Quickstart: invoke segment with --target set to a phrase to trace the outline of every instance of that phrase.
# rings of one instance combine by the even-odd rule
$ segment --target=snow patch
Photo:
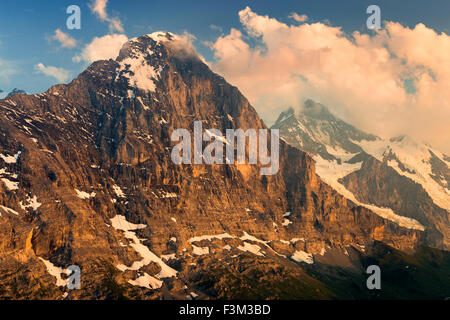
[[[92,198],[96,196],[96,194],[97,193],[93,192],[90,194],[86,192],[78,190],[79,189],[75,189],[76,192],[78,197],[81,199],[88,199]]]
[[[1,209],[6,212],[14,214],[18,216],[19,214],[18,212],[10,208],[3,206],[0,205],[0,209]],[[1,212],[0,215],[1,217]]]
[[[138,51],[134,51],[134,57],[128,57],[120,62],[119,75],[121,72],[123,76],[128,79],[128,84],[132,87],[136,87],[145,91],[149,91],[153,92],[156,90],[156,86],[154,80],[158,79],[160,75],[160,70],[156,70],[150,65],[146,59],[146,55],[149,53],[145,53]]]
[[[65,287],[67,283],[67,280],[62,279],[62,274],[66,274],[68,277],[71,273],[72,272],[70,270],[61,268],[54,265],[49,261],[39,257],[39,259],[45,264],[48,273],[56,278],[56,285],[59,287]]]
[[[417,220],[395,214],[393,210],[389,208],[382,208],[374,205],[361,203],[356,198],[353,193],[348,190],[345,186],[341,184],[338,180],[361,168],[362,162],[354,164],[343,163],[339,165],[336,160],[330,161],[326,160],[318,155],[313,158],[316,162],[316,172],[322,179],[322,180],[328,184],[339,193],[356,204],[368,208],[378,215],[395,223],[403,227],[410,229],[424,230],[424,227]]]
[[[444,161],[444,155],[440,152],[423,143],[419,143],[406,136],[402,137],[394,138],[389,141],[382,140],[368,141],[364,140],[360,141],[351,141],[359,145],[367,153],[375,157],[380,161],[383,161],[386,155],[393,154],[398,160],[394,159],[387,162],[387,164],[397,171],[400,175],[407,177],[423,186],[423,187],[432,199],[434,203],[440,207],[450,211],[450,195],[443,186],[433,179],[433,174],[431,162],[432,153],[448,166],[448,162]],[[403,165],[401,169],[399,162]],[[401,170],[405,168],[408,170]]]
[[[32,208],[34,212],[35,211],[42,205],[37,199],[37,196],[33,196],[33,198],[30,198],[29,195],[25,201],[26,202],[20,202],[20,207],[21,205],[22,209],[26,211],[27,208]]]
[[[21,151],[18,152],[18,153],[13,156],[8,155],[0,154],[0,156],[3,160],[5,163],[9,164],[13,164],[17,163],[18,160],[21,154]]]
[[[205,240],[212,241],[210,240],[217,239],[221,240],[226,239],[230,239],[234,238],[233,236],[228,234],[229,233],[223,233],[225,234],[213,235],[207,235],[194,237],[188,240],[189,243],[198,242]]]
[[[255,244],[251,244],[247,242],[244,242],[244,246],[238,246],[237,249],[238,249],[245,252],[249,252],[254,254],[258,256],[264,256],[264,255],[261,251],[260,253],[261,247]]]
[[[161,267],[161,271],[156,275],[160,279],[164,278],[177,277],[177,271],[168,266],[164,261],[152,252],[150,251],[148,247],[142,244],[141,241],[132,230],[137,230],[146,228],[147,226],[143,224],[134,224],[127,221],[125,217],[117,214],[115,218],[110,219],[113,227],[117,230],[123,231],[126,238],[134,241],[130,245],[143,259],[139,261],[134,262],[130,268],[122,264],[116,266],[119,270],[123,271],[130,270],[138,270],[144,266],[148,265],[151,262],[155,262]]]
[[[298,250],[294,252],[294,254],[290,258],[297,262],[304,262],[308,264],[313,264],[314,262],[312,254],[299,250]]]
[[[148,226],[144,224],[134,224],[127,221],[125,216],[121,215],[116,215],[115,217],[110,219],[111,222],[114,229],[122,231],[132,231],[146,228]]]
[[[176,259],[176,254],[174,253],[171,254],[161,255],[161,258],[166,261],[173,259]]]
[[[204,255],[209,254],[209,247],[198,247],[191,244],[191,245],[193,248],[193,254],[196,255]]]
[[[126,197],[122,190],[119,186],[115,185],[112,186],[114,192],[115,192],[117,196],[121,198],[125,198]]]
[[[17,190],[19,189],[19,182],[14,182],[6,178],[1,178],[1,179],[6,186],[10,191]]]
[[[144,273],[144,275],[134,280],[129,280],[128,283],[135,286],[144,287],[150,289],[158,289],[162,287],[163,281],[157,279],[151,276],[146,273]]]

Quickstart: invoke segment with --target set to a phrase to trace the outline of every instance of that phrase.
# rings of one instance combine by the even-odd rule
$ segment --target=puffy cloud
[[[9,83],[10,79],[10,77],[18,72],[16,69],[16,68],[12,62],[4,60],[5,59],[0,58],[0,71],[1,69],[0,76],[0,81],[2,82]]]
[[[35,67],[36,72],[41,73],[47,76],[52,77],[59,81],[60,82],[66,82],[70,77],[70,72],[62,68],[58,68],[53,66],[46,66],[42,63],[38,63]]]
[[[95,37],[90,44],[86,45],[79,56],[74,56],[73,61],[77,62],[84,61],[90,63],[98,60],[102,60],[115,59],[118,55],[124,43],[126,43],[128,40],[127,36],[122,34],[114,34],[101,37]]]
[[[100,20],[109,23],[109,27],[111,34],[100,37],[95,37],[90,43],[85,46],[80,54],[71,58],[75,62],[79,62],[83,61],[89,63],[100,60],[116,59],[124,43],[128,42],[128,37],[123,34],[117,34],[113,32],[123,33],[124,31],[121,21],[117,18],[111,18],[108,14],[106,8],[107,8],[108,0],[92,0],[88,5],[93,13],[97,15]]]
[[[90,3],[90,7],[92,11],[98,15],[101,20],[105,20],[108,18],[108,14],[106,12],[106,8],[108,0],[95,0]]]
[[[288,17],[300,23],[304,22],[308,20],[308,16],[304,14],[302,15],[300,15],[294,12],[292,12]]]
[[[222,27],[212,24],[211,23],[210,28],[211,30],[216,31],[222,33],[223,31]]]
[[[330,107],[334,113],[364,130],[383,136],[392,136],[400,134],[408,134],[427,141],[450,154],[448,122],[450,116],[450,37],[444,33],[440,34],[420,23],[411,29],[394,22],[388,22],[384,29],[372,35],[362,34],[356,31],[351,34],[344,33],[341,28],[330,26],[324,23],[305,23],[298,25],[289,25],[267,16],[258,15],[248,7],[238,13],[246,34],[233,28],[229,33],[218,38],[212,46],[216,59],[211,67],[241,89],[265,120],[270,124],[275,120],[279,112],[290,106],[301,109],[304,99],[312,98]]]
[[[66,48],[72,48],[76,47],[77,43],[77,42],[74,38],[60,30],[61,29],[57,29],[56,28],[55,33],[50,39],[51,40],[58,41],[61,45],[61,47]]]
[[[122,24],[122,23],[119,18],[115,17],[111,18],[108,14],[106,10],[108,0],[92,0],[89,6],[93,13],[94,13],[98,16],[101,21],[109,23],[109,26],[110,32],[115,32],[115,31],[123,33],[124,31]]]

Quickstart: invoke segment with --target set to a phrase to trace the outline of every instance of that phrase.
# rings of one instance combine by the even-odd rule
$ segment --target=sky
[[[275,121],[279,113],[289,107],[301,109],[304,100],[311,98],[326,105],[337,115],[365,130],[386,137],[405,133],[427,141],[450,155],[450,137],[447,123],[450,116],[450,0],[421,1],[333,0],[228,1],[206,0],[186,1],[126,0],[52,1],[4,0],[0,4],[0,81],[1,97],[14,88],[19,88],[31,93],[39,93],[58,83],[68,83],[95,60],[113,58],[127,39],[160,30],[188,35],[200,55],[204,57],[212,69],[240,89],[269,125]],[[368,30],[366,9],[373,3],[381,8],[382,27],[379,31]],[[81,7],[81,30],[69,30],[65,23],[69,16],[65,11],[71,4]]]

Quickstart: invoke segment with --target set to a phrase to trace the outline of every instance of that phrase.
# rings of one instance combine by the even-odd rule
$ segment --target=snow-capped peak
[[[170,57],[185,58],[200,58],[193,48],[188,36],[182,35],[178,35],[168,32],[160,31],[144,35],[138,38],[133,38],[124,44],[116,60],[120,64],[117,72],[116,81],[121,77],[125,77],[130,87],[130,93],[134,89],[153,92],[155,91],[162,71],[170,62]]]
[[[157,31],[149,34],[146,34],[145,36],[157,42],[162,42],[171,41],[179,39],[179,36],[175,34],[168,32],[161,31]]]
[[[162,38],[162,33],[155,33],[150,37],[148,35],[133,39],[129,41],[123,46],[117,59],[119,65],[116,80],[123,76],[128,82],[130,89],[139,89],[145,91],[155,91],[157,82],[161,72],[165,64],[163,57],[164,53],[162,49],[159,45],[153,38]],[[149,41],[150,39],[154,41]]]
[[[386,207],[385,201],[378,206],[368,202],[358,201],[357,193],[352,193],[346,186],[345,178],[351,175],[360,177],[362,183],[368,179],[361,170],[364,165],[375,159],[393,169],[400,175],[406,177],[416,184],[420,184],[435,205],[450,212],[450,165],[449,158],[437,150],[422,142],[417,141],[410,136],[404,135],[386,139],[366,133],[348,124],[335,116],[323,105],[307,100],[303,108],[297,113],[292,109],[282,113],[273,127],[280,130],[280,135],[286,142],[303,150],[310,154],[316,162],[316,173],[327,183],[340,193],[352,201],[368,208],[382,216],[406,227],[423,230],[423,225],[403,211],[404,217]],[[387,185],[390,181],[378,182]],[[371,191],[378,189],[372,186]],[[402,186],[393,186],[394,189]]]

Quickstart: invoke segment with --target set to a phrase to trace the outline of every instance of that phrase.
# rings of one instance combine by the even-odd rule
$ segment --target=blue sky
[[[397,21],[407,26],[412,27],[421,22],[439,32],[448,32],[450,28],[450,1],[444,0],[424,1],[415,0],[405,1],[346,0],[312,1],[292,0],[270,1],[242,1],[238,0],[222,1],[207,0],[179,1],[110,0],[107,5],[108,16],[119,18],[123,24],[125,34],[130,38],[154,31],[163,30],[179,33],[187,31],[197,37],[195,44],[200,53],[211,61],[213,53],[201,42],[214,40],[223,33],[228,33],[231,28],[242,29],[237,12],[249,6],[260,15],[268,15],[282,21],[287,21],[291,12],[308,15],[309,22],[326,21],[333,26],[339,26],[348,32],[359,30],[365,32],[365,22],[367,18],[365,10],[369,4],[380,4],[383,20]],[[80,52],[84,45],[88,44],[95,36],[100,37],[109,33],[108,24],[101,21],[93,13],[88,6],[89,1],[42,1],[22,0],[18,1],[6,0],[0,3],[0,61],[4,62],[0,71],[0,90],[9,91],[16,86],[32,93],[44,91],[59,81],[55,79],[36,72],[35,65],[39,63],[69,70],[71,79],[85,68],[86,64],[73,62],[72,57]],[[80,5],[82,12],[82,30],[67,30],[65,25],[67,17],[66,8],[72,4]],[[77,46],[69,49],[60,47],[55,41],[47,41],[58,28],[78,41]],[[3,68],[8,64],[8,72]]]

